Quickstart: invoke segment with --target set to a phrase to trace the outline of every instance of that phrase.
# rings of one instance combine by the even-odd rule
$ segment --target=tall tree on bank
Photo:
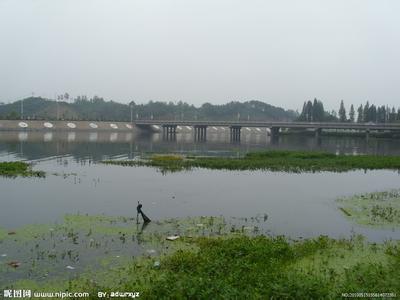
[[[357,118],[357,123],[362,123],[364,121],[363,116],[363,105],[361,104],[358,109],[357,112],[358,113]]]
[[[369,101],[368,100],[364,106],[363,111],[363,122],[368,122],[369,120],[369,107],[370,109],[369,105]]]
[[[338,112],[339,114],[339,118],[340,122],[345,122],[347,121],[346,110],[344,106],[344,104],[343,100],[341,100],[340,107]]]
[[[305,101],[303,105],[302,111],[298,119],[298,121],[307,121],[306,116],[306,109],[307,105]]]
[[[355,110],[353,104],[352,104],[350,108],[349,117],[349,121],[353,123],[355,122]]]
[[[357,119],[354,105],[350,105],[349,116],[348,120],[346,116],[346,111],[343,100],[340,103],[340,107],[338,113],[338,117],[334,109],[330,112],[325,112],[321,101],[314,99],[314,102],[309,101],[304,103],[302,112],[298,120],[301,121],[316,122],[320,121],[333,122],[337,121],[344,122],[350,121],[348,122],[366,123],[370,122],[377,123],[400,123],[400,107],[397,111],[394,107],[390,108],[384,105],[378,106],[371,104],[367,101],[365,105],[361,104],[357,109]],[[311,112],[311,118],[310,115],[310,110]]]
[[[310,101],[304,102],[302,111],[298,119],[298,121],[310,122],[314,122],[331,121],[332,116],[329,113],[325,112],[323,103],[315,98],[313,102]]]
[[[392,107],[392,109],[389,115],[389,123],[393,123],[396,122],[396,115],[397,117],[395,107]]]
[[[312,122],[312,117],[313,105],[311,101],[308,101],[306,107],[306,119],[308,122]]]

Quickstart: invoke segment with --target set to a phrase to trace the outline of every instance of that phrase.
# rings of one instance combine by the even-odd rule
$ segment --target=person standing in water
[[[142,205],[138,200],[137,211],[137,223],[139,223],[139,213],[142,216],[144,223],[148,223],[152,221],[143,213],[142,209]]]

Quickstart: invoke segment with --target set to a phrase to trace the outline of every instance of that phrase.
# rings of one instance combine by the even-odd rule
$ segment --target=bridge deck
[[[171,120],[138,120],[133,123],[139,127],[152,126],[150,125],[163,126],[204,126],[227,127],[257,127],[274,128],[272,127],[282,128],[325,129],[370,130],[400,130],[400,123],[383,124],[367,123],[337,123],[329,122],[331,123],[323,122],[271,122],[249,121],[189,121],[179,120],[175,121]]]

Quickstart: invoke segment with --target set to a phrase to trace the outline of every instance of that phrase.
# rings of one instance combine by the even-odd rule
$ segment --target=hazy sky
[[[0,101],[6,102],[32,94],[53,98],[56,93],[68,92],[74,96],[80,94],[97,95],[120,102],[157,100],[174,101],[182,100],[198,105],[204,102],[223,103],[233,100],[247,100],[256,99],[287,108],[300,109],[304,101],[316,97],[322,100],[329,109],[337,108],[341,98],[348,104],[359,104],[368,100],[377,104],[400,105],[400,0],[394,0],[216,0],[0,0]]]

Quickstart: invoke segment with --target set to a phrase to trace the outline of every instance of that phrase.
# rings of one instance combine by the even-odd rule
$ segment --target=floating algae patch
[[[389,190],[391,191],[386,191],[370,193],[366,193],[338,199],[336,200],[339,205],[339,209],[349,218],[358,224],[363,225],[386,228],[395,228],[400,227],[400,190]]]
[[[98,281],[109,281],[107,273],[112,269],[120,270],[120,268],[131,264],[132,260],[145,257],[156,263],[156,257],[160,257],[178,250],[193,248],[192,239],[201,236],[220,236],[231,232],[232,224],[228,222],[222,217],[199,217],[180,219],[170,219],[143,224],[137,224],[136,218],[80,215],[66,215],[62,223],[29,225],[18,228],[0,230],[0,249],[6,256],[0,258],[0,288],[14,286],[18,282],[28,283],[32,282],[42,283],[49,282],[50,278],[69,281],[83,274],[87,274],[88,278],[96,277]],[[167,241],[165,238],[172,235],[180,236],[176,241]],[[8,264],[15,261],[18,265],[14,268]]]
[[[9,239],[21,241],[26,241],[39,238],[40,237],[50,233],[54,230],[54,224],[53,226],[45,224],[32,224],[30,225],[26,225],[22,227],[16,229],[14,228],[9,231],[8,230],[7,237],[4,239]]]
[[[291,267],[306,274],[310,274],[327,276],[329,274],[334,274],[340,277],[348,270],[354,267],[358,264],[380,264],[385,266],[390,263],[390,255],[388,255],[388,249],[391,247],[397,247],[396,244],[386,243],[385,244],[365,243],[363,236],[357,236],[349,240],[335,240],[324,237],[320,237],[319,239],[302,242],[299,244],[300,248],[311,248],[314,246],[306,244],[319,242],[320,244],[324,244],[323,246],[319,245],[317,251],[313,252],[313,255],[306,256],[299,260]]]

